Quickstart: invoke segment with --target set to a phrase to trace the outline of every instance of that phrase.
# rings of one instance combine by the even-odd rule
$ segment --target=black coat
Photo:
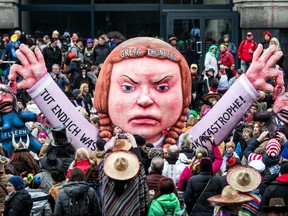
[[[184,199],[186,206],[187,211],[190,215],[197,216],[212,216],[213,214],[214,207],[207,201],[208,198],[214,195],[221,194],[223,188],[223,184],[219,176],[213,176],[208,172],[200,172],[200,174],[199,175],[193,176],[190,178],[185,192]],[[210,178],[212,178],[209,184],[204,192],[200,198],[200,196]],[[195,203],[196,203],[196,205],[193,211],[192,210]],[[198,197],[199,199],[197,203],[197,201]]]
[[[4,216],[30,216],[30,212],[33,206],[33,203],[30,195],[25,189],[14,192],[5,202],[5,205]]]
[[[98,66],[99,64],[104,62],[108,55],[110,54],[111,50],[108,44],[106,43],[103,45],[98,44],[93,51],[92,56],[92,61],[93,59],[94,64]]]
[[[269,200],[272,198],[283,198],[286,206],[287,204],[288,206],[288,174],[285,174],[277,178],[277,180],[272,182],[271,183],[266,189],[261,200],[260,207],[260,208],[263,206],[269,206]],[[280,177],[281,181],[279,181],[279,179]]]
[[[52,71],[52,65],[55,64],[59,64],[57,65],[61,66],[62,59],[62,55],[61,50],[57,45],[55,49],[55,51],[50,45],[43,49],[43,55],[45,62],[46,68],[47,66],[48,71]]]

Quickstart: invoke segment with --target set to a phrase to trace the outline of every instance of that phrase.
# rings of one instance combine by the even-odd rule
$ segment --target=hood
[[[181,163],[188,164],[188,158],[184,153],[180,153],[179,156],[179,160]]]
[[[288,183],[288,174],[284,174],[278,177],[277,178],[276,180],[283,183]]]
[[[77,196],[82,194],[87,191],[88,191],[89,187],[89,185],[85,182],[81,182],[77,181],[75,182],[71,182],[63,186],[64,192],[69,196]]]
[[[160,205],[163,205],[164,209],[166,207],[176,206],[179,201],[178,200],[177,196],[173,193],[169,194],[166,194],[162,195],[158,198],[157,199],[158,202],[162,204]]]
[[[178,160],[178,158],[175,158],[167,157],[166,160],[169,164],[176,164],[176,163]]]
[[[264,163],[266,167],[271,167],[277,164],[278,164],[280,157],[280,155],[278,155],[275,157],[271,157],[266,153],[264,153],[262,158],[262,162]]]

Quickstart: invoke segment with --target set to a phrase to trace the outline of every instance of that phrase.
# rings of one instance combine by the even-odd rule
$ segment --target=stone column
[[[12,29],[16,27],[19,27],[18,10],[18,0],[0,0],[0,12],[1,10],[0,17],[0,29]]]

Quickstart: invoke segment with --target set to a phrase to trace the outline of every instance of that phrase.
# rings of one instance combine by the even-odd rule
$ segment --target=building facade
[[[196,63],[203,66],[205,54],[210,45],[219,42],[224,34],[229,34],[231,41],[238,45],[248,31],[252,31],[257,42],[262,42],[263,38],[262,33],[268,30],[279,39],[284,52],[287,53],[284,47],[288,47],[285,40],[288,33],[288,14],[284,12],[288,10],[288,2],[284,0],[280,1],[256,0],[253,1],[233,0],[108,0],[7,0],[0,0],[0,31],[3,33],[18,27],[26,33],[33,34],[36,30],[50,35],[56,28],[61,34],[65,31],[82,33],[83,37],[94,37],[104,32],[119,31],[128,38],[138,36],[147,36],[160,37],[167,40],[170,35],[174,35],[185,44],[189,44],[188,63]]]

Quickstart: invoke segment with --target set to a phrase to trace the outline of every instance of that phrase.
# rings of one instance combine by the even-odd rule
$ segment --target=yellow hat
[[[198,68],[197,64],[191,64],[190,68],[194,68],[198,69]]]
[[[18,36],[15,34],[13,34],[10,38],[11,41],[14,42],[17,40],[18,40]]]

